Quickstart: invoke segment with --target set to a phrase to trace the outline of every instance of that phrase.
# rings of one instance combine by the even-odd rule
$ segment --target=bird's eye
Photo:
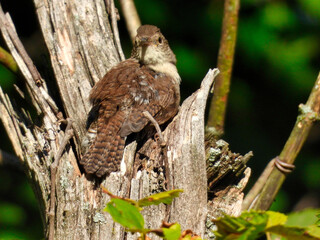
[[[158,40],[158,41],[161,45],[162,42],[162,39],[163,38],[159,37]]]

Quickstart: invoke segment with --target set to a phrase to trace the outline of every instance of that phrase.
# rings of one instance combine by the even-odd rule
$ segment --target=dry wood
[[[109,23],[104,1],[73,0],[73,1],[34,0],[43,35],[50,54],[52,65],[66,114],[68,117],[72,118],[74,124],[76,139],[78,143],[85,133],[86,116],[90,109],[88,98],[89,92],[93,84],[103,77],[107,70],[119,62],[119,55],[116,50],[111,29]]]
[[[116,44],[117,51],[118,51],[120,56],[120,60],[123,61],[125,60],[125,57],[121,47],[120,39],[117,25],[117,21],[118,11],[115,7],[114,0],[106,0],[107,4],[109,4],[108,9],[111,9],[108,11],[111,17],[111,21],[112,29],[114,37],[114,40]]]
[[[55,208],[56,202],[55,204],[56,199],[55,195],[56,193],[55,191],[56,185],[57,169],[59,165],[59,162],[64,151],[66,147],[73,135],[72,123],[72,119],[66,119],[67,123],[67,125],[64,138],[62,139],[62,143],[60,144],[59,149],[54,157],[54,160],[50,167],[51,179],[50,178],[51,186],[50,207],[49,214],[48,212],[49,218],[49,229],[48,238],[49,240],[53,240],[54,238],[54,232],[55,212]]]

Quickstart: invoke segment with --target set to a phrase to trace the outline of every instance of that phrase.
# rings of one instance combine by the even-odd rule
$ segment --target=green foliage
[[[316,0],[301,0],[297,1],[299,2],[305,11],[311,15],[313,17],[320,19],[320,1]]]
[[[25,218],[24,213],[21,207],[17,205],[9,203],[6,203],[0,202],[0,225],[19,225],[24,223]]]
[[[165,23],[163,22],[167,20],[167,18],[168,6],[161,1],[157,0],[153,0],[155,1],[135,1],[137,8],[145,8],[149,10],[147,11],[140,11],[139,13],[141,18],[143,19],[147,19],[152,23],[159,26],[160,25]]]
[[[177,64],[178,69],[184,73],[185,77],[184,79],[187,81],[191,81],[189,80],[195,78],[201,74],[205,73],[207,71],[206,67],[204,63],[204,56],[200,53],[194,50],[190,49],[183,45],[179,45],[174,48],[174,51],[178,59]]]
[[[244,212],[238,217],[228,216],[228,215],[213,221],[218,228],[214,233],[217,240],[239,239],[242,240],[255,240],[267,233],[283,237],[283,239],[298,240],[320,239],[320,209],[308,209],[303,211],[292,213],[287,216],[281,213],[272,211],[256,211]],[[142,207],[153,205],[159,205],[160,203],[169,204],[179,195],[182,190],[173,190],[152,195],[136,201],[129,199],[120,198],[113,195],[107,189],[103,190],[112,198],[105,209],[105,211],[109,212],[115,222],[118,222],[130,232],[139,232],[141,235],[139,239],[145,239],[147,233],[153,233],[167,240],[202,240],[199,236],[193,234],[191,229],[181,233],[181,226],[177,223],[170,224],[164,222],[159,229],[148,229],[144,228],[144,220],[141,213]]]
[[[175,197],[179,197],[179,194],[184,191],[182,190],[178,189],[176,190],[172,190],[155,194],[144,198],[139,200],[138,202],[138,206],[141,207],[143,207],[153,205],[158,205],[161,203],[167,204],[171,204],[173,200]]]
[[[198,237],[192,235],[195,235],[190,231],[181,234],[181,226],[177,223],[171,224],[167,223],[163,223],[160,229],[148,229],[144,228],[144,221],[143,217],[139,211],[144,207],[152,205],[159,205],[160,203],[167,204],[171,204],[174,198],[179,196],[179,195],[183,190],[178,189],[155,194],[136,201],[130,199],[120,198],[110,193],[107,189],[103,188],[103,191],[108,194],[111,198],[105,209],[112,217],[114,221],[121,224],[127,231],[135,233],[135,232],[139,232],[141,235],[139,239],[145,239],[147,233],[153,233],[167,240],[186,240],[190,239],[195,240],[202,240]]]
[[[317,188],[318,185],[320,181],[320,175],[318,171],[315,171],[315,169],[320,169],[320,162],[318,157],[314,157],[316,158],[311,158],[307,160],[309,161],[304,163],[304,167],[301,171],[303,172],[304,176],[304,180],[306,184],[309,188]]]
[[[244,212],[238,217],[225,216],[214,221],[218,228],[217,232],[214,232],[218,240],[221,239],[231,239],[252,240],[257,239],[264,234],[269,233],[278,235],[284,237],[291,240],[302,239],[300,240],[309,239],[320,239],[320,226],[314,223],[308,226],[300,226],[298,227],[287,224],[288,216],[281,213],[270,211],[251,211],[249,212]],[[307,213],[304,212],[300,214],[300,218]]]
[[[179,238],[181,234],[181,226],[177,223],[174,224],[168,228],[163,228],[164,239],[171,240],[175,240],[179,239]]]
[[[318,221],[317,219],[316,224],[319,228],[320,226],[320,214],[317,214]]]
[[[14,82],[14,74],[11,72],[6,68],[2,65],[0,63],[0,86],[6,91],[7,91],[12,88],[12,86]]]
[[[280,190],[277,195],[269,210],[274,211],[280,212],[285,210],[287,206],[286,205],[289,200],[288,198],[289,198],[287,193],[281,189]]]
[[[309,208],[301,211],[295,212],[288,214],[288,218],[286,224],[286,225],[291,226],[307,227],[308,226],[313,224],[317,222],[317,216],[320,212],[320,209],[313,209]]]
[[[0,188],[0,240],[25,239],[39,239],[43,238],[43,230],[40,216],[38,212],[39,208],[36,201],[30,185],[26,181],[22,181],[23,177],[22,172],[6,170],[0,167]],[[3,136],[1,141],[5,141]],[[12,197],[14,192],[15,199]],[[29,219],[31,215],[33,218]]]
[[[292,12],[288,6],[288,5],[283,2],[274,2],[267,5],[262,9],[261,14],[261,21],[264,22],[267,28],[277,30],[281,30],[285,28],[290,28],[294,26],[297,22],[294,12]]]
[[[137,207],[126,201],[121,199],[113,198],[107,205],[105,209],[112,217],[114,221],[119,223],[129,230],[129,231],[134,232],[138,231],[140,232],[144,232],[144,220]]]

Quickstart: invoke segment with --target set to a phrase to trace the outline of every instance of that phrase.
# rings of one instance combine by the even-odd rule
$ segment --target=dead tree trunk
[[[63,105],[63,109],[58,109],[54,100],[49,95],[45,79],[42,79],[21,45],[9,16],[0,11],[1,29],[3,36],[25,79],[32,106],[37,110],[38,117],[32,117],[0,89],[0,117],[7,131],[15,151],[25,168],[39,203],[46,236],[49,234],[50,219],[54,219],[53,224],[54,239],[136,239],[135,235],[128,234],[103,211],[109,197],[101,192],[95,181],[86,178],[79,169],[78,161],[81,154],[79,145],[85,133],[86,116],[90,109],[88,98],[91,87],[112,67],[120,60],[109,21],[104,0],[71,0],[67,1],[43,0],[34,0],[36,10],[44,38],[51,58],[51,62]],[[138,199],[167,188],[184,189],[184,193],[169,206],[160,205],[143,210],[147,227],[158,228],[164,218],[171,222],[179,222],[183,229],[191,229],[200,235],[205,235],[205,224],[209,208],[213,216],[213,202],[208,202],[204,136],[204,114],[207,97],[217,70],[210,70],[198,91],[184,101],[178,114],[165,130],[164,135],[167,145],[166,149],[161,150],[157,144],[150,139],[136,154],[136,141],[126,147],[123,166],[121,172],[111,174],[102,183],[112,194]],[[59,161],[55,183],[55,202],[51,201],[50,167],[53,161]],[[72,119],[74,136],[69,143],[67,137],[65,119]],[[225,207],[224,213],[236,205],[241,208],[242,196],[239,191],[233,194],[238,196],[238,201],[230,207]],[[51,203],[55,204],[55,212],[50,212]],[[229,211],[238,212],[234,209]]]

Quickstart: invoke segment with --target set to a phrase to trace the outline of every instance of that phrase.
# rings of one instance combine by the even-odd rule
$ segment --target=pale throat
[[[143,64],[149,68],[157,72],[163,73],[173,78],[176,83],[180,84],[181,80],[181,79],[178,73],[176,66],[173,62],[175,62],[175,59],[171,60],[173,61],[168,60],[168,54],[169,56],[171,52],[165,53],[158,49],[150,48],[151,47],[147,48],[143,55],[142,60],[143,58]]]
[[[164,62],[162,63],[158,63],[145,65],[149,68],[155,71],[156,72],[164,73],[165,74],[172,77],[176,83],[180,84],[181,80],[180,76],[179,75],[176,66],[172,63],[168,62]]]

